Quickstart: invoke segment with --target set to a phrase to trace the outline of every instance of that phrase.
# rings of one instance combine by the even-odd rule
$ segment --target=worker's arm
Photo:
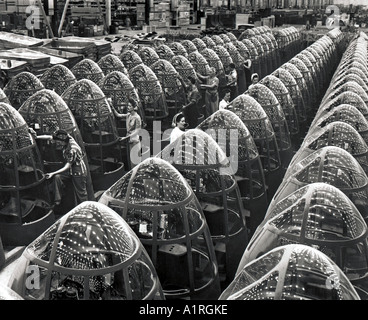
[[[64,167],[61,168],[53,172],[49,173],[48,172],[45,176],[46,179],[50,179],[51,178],[57,174],[61,173],[69,169],[71,165],[68,161],[64,166]]]

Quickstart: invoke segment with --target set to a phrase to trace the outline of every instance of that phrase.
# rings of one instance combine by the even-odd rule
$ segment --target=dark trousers
[[[65,193],[65,186],[66,182],[71,180],[73,185],[75,198],[76,203],[79,204],[83,202],[88,200],[87,189],[86,180],[87,182],[87,177],[83,175],[71,175],[66,173],[62,173],[54,176],[53,190],[54,196],[54,202],[61,202],[62,198]]]

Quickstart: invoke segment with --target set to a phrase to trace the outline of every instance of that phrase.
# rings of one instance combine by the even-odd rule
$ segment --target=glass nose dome
[[[138,52],[137,52],[141,59],[144,64],[150,67],[151,65],[160,59],[158,55],[154,49],[150,47],[146,46],[139,48]]]
[[[325,97],[322,101],[321,104],[327,103],[329,101],[333,100],[335,97],[344,92],[353,92],[359,95],[367,106],[368,100],[368,95],[361,86],[357,83],[353,81],[346,81],[339,86],[332,88],[326,93]]]
[[[97,63],[89,59],[83,59],[83,60],[79,62],[75,65],[73,67],[71,70],[72,72],[75,76],[77,80],[87,79],[92,81],[97,84],[104,76],[103,72]]]
[[[334,186],[341,190],[349,197],[360,212],[365,220],[368,216],[367,206],[368,202],[368,178],[364,171],[356,159],[349,153],[343,149],[333,146],[328,146],[319,149],[297,163],[296,163],[286,171],[284,179],[271,202],[270,207],[293,192],[308,184],[316,182],[323,182]]]
[[[334,121],[323,127],[317,127],[307,134],[300,149],[296,153],[291,161],[290,166],[298,162],[315,151],[323,147],[330,146],[334,146],[339,147],[349,152],[359,163],[362,167],[364,171],[368,174],[368,146],[356,129],[347,123],[339,121]]]
[[[179,74],[170,62],[166,60],[160,59],[151,65],[150,69],[151,68],[157,77],[160,83],[165,94],[167,105],[173,116],[179,112],[182,106],[186,104],[186,99],[185,88],[179,76]]]
[[[245,208],[250,211],[249,223],[247,223],[251,230],[255,230],[259,223],[263,218],[267,208],[267,199],[265,179],[263,169],[258,152],[257,148],[249,131],[245,125],[237,115],[229,110],[223,109],[216,112],[202,122],[197,128],[201,129],[211,136],[219,145],[230,159],[230,165],[235,166],[233,170],[235,175],[235,178],[239,187],[240,195]],[[235,140],[234,135],[237,137]]]
[[[122,150],[120,146],[119,137],[114,114],[108,102],[106,97],[98,85],[87,79],[79,80],[79,81],[70,87],[63,93],[62,97],[72,112],[77,123],[82,136],[88,158],[89,166],[95,190],[102,190],[114,182],[124,169]]]
[[[218,35],[212,35],[211,38],[215,43],[218,46],[223,46],[224,44],[224,42],[222,38]]]
[[[194,43],[190,40],[186,39],[187,40],[183,40],[180,42],[185,49],[188,55],[193,52],[198,51],[197,48]]]
[[[355,107],[349,104],[341,104],[330,111],[324,114],[323,112],[317,114],[315,119],[310,127],[309,132],[311,132],[316,127],[323,127],[332,122],[337,121],[341,121],[349,124],[355,128],[359,133],[367,144],[368,142],[368,121],[359,110]]]
[[[145,116],[141,102],[138,93],[133,84],[129,78],[129,76],[119,71],[113,71],[108,74],[99,82],[99,86],[107,98],[111,98],[112,102],[112,106],[120,113],[127,113],[127,107],[129,100],[134,102],[135,106],[138,107],[137,113],[139,114],[143,123],[146,123]],[[120,136],[126,136],[126,122],[124,118],[118,125],[118,129],[123,128],[122,134],[119,133]]]
[[[129,71],[130,78],[134,86],[137,90],[144,109],[145,116],[147,120],[156,120],[166,118],[168,115],[168,109],[164,93],[161,85],[157,77],[153,71],[147,65],[141,64],[136,66]]]
[[[224,67],[225,71],[225,73],[228,73],[230,70],[230,64],[234,62],[233,61],[229,53],[223,45],[216,45],[213,49],[220,59]]]
[[[169,61],[175,56],[175,54],[171,48],[167,45],[166,44],[162,44],[158,46],[157,46],[155,50],[159,57],[162,59]]]
[[[247,229],[245,223],[245,216],[247,213],[244,209],[239,190],[234,173],[229,160],[224,152],[212,137],[202,130],[196,129],[184,131],[183,135],[164,148],[157,156],[171,163],[184,177],[192,188],[201,205],[209,227],[212,239],[215,244],[215,249],[220,270],[220,277],[224,277],[223,281],[226,283],[234,277],[234,268],[238,262],[238,258],[242,253],[247,242]]]
[[[205,36],[202,38],[201,39],[205,44],[208,47],[206,48],[213,49],[216,45],[216,44],[211,37],[207,36]]]
[[[101,203],[86,201],[76,207],[56,222],[35,240],[27,246],[17,263],[17,267],[10,280],[10,287],[27,300],[163,300],[164,296],[156,271],[146,251],[133,231],[123,219],[114,211]],[[30,268],[36,268],[40,271],[39,286],[25,287],[27,272]]]
[[[210,69],[210,67],[207,61],[203,56],[202,54],[197,51],[192,51],[192,52],[188,54],[188,59],[194,68],[196,72],[204,76],[205,76],[209,75]]]
[[[247,92],[250,96],[254,98],[262,107],[265,111],[271,123],[274,130],[279,151],[281,158],[282,165],[286,168],[291,160],[292,155],[292,151],[290,135],[288,125],[282,108],[279,102],[276,97],[270,89],[263,84],[257,83],[257,84],[250,86]]]
[[[208,47],[206,46],[205,42],[203,42],[201,38],[193,38],[195,39],[191,40],[192,42],[196,47],[199,52],[200,52]]]
[[[43,165],[39,150],[35,141],[29,131],[29,127],[19,112],[11,106],[4,103],[0,103],[0,172],[1,176],[0,187],[0,230],[2,241],[5,246],[24,245],[35,239],[37,233],[46,229],[54,221],[54,215],[51,207],[47,184],[46,185]]]
[[[131,50],[127,50],[120,55],[119,58],[123,63],[127,69],[129,73],[131,69],[138,65],[143,64],[143,62],[140,56],[135,52]]]
[[[124,73],[126,75],[128,75],[128,72],[123,63],[116,55],[110,54],[108,54],[104,56],[97,62],[98,65],[101,69],[105,76],[112,72],[117,71]]]
[[[40,80],[36,76],[29,72],[24,71],[18,74],[11,79],[6,85],[3,90],[7,97],[10,102],[11,106],[15,108],[15,109],[19,109],[22,104],[31,96],[36,92],[44,88],[44,86]]]
[[[205,48],[200,52],[202,56],[206,59],[207,62],[210,67],[214,67],[216,70],[216,74],[219,80],[219,87],[225,87],[227,84],[226,76],[224,67],[221,60],[217,54],[216,55],[215,51],[209,48]]]
[[[40,80],[46,89],[54,90],[58,95],[62,95],[63,92],[70,86],[76,83],[78,81],[74,75],[68,68],[63,65],[58,64],[53,66],[45,71],[40,78]]]
[[[178,56],[176,55],[182,56],[186,58],[188,57],[188,53],[183,45],[179,42],[170,42],[172,43],[168,43],[169,48],[173,51],[176,56]]]
[[[187,79],[191,77],[195,79],[197,79],[196,71],[195,70],[193,66],[190,62],[185,56],[181,55],[176,55],[176,56],[172,58],[171,63],[183,79]]]
[[[238,268],[238,274],[244,266],[264,253],[268,252],[277,247],[287,244],[302,244],[310,246],[326,254],[345,274],[352,284],[363,285],[363,290],[367,290],[367,285],[364,284],[368,267],[367,260],[368,252],[364,249],[367,244],[367,225],[354,205],[344,193],[335,187],[322,183],[312,183],[298,190],[280,201],[269,208],[267,220],[260,226],[247,247]]]
[[[127,222],[136,233],[148,252],[157,271],[165,294],[166,298],[217,299],[220,293],[218,269],[207,223],[197,199],[184,177],[168,162],[156,157],[144,160],[108,189],[104,193],[99,201],[116,210]]]
[[[265,175],[266,181],[268,188],[268,196],[271,197],[276,190],[281,180],[281,173],[280,175],[281,163],[280,154],[277,143],[275,134],[270,120],[261,105],[252,97],[243,93],[233,100],[227,107],[225,108],[233,112],[241,119],[248,129],[254,140],[258,149]]]
[[[269,88],[277,99],[283,110],[288,126],[289,131],[292,139],[294,143],[296,142],[294,137],[298,136],[299,132],[299,126],[297,113],[295,108],[294,103],[288,90],[282,81],[278,78],[273,75],[268,75],[259,82],[259,83]]]
[[[272,75],[278,78],[283,82],[289,93],[291,97],[298,116],[298,121],[301,132],[305,127],[307,119],[307,112],[302,93],[295,79],[292,75],[286,68],[280,67],[273,72]]]
[[[358,293],[339,267],[329,258],[323,253],[318,250],[311,247],[299,244],[278,247],[266,253],[244,266],[237,276],[221,295],[219,300],[360,300]]]

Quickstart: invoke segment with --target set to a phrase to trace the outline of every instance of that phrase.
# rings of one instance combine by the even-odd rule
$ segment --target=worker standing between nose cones
[[[228,104],[229,104],[230,100],[231,93],[229,89],[225,89],[224,94],[223,92],[223,97],[219,104],[219,110],[225,109]]]
[[[205,117],[207,117],[211,115],[218,110],[219,99],[218,92],[219,80],[216,75],[216,69],[213,67],[211,67],[208,76],[204,76],[200,75],[197,72],[198,79],[202,82],[206,81],[206,84],[201,84],[200,86],[201,88],[206,90],[205,97],[206,109],[206,113]]]
[[[195,128],[198,124],[198,119],[200,115],[199,108],[199,102],[201,99],[201,95],[197,87],[196,81],[197,80],[192,77],[187,77],[190,82],[190,83],[186,90],[187,90],[187,104],[183,106],[181,110],[184,115],[186,120],[188,124],[188,128],[190,129]]]
[[[251,84],[248,89],[250,89],[252,86],[253,85],[257,84],[259,81],[259,77],[258,73],[254,73],[253,75],[252,73],[251,80]]]
[[[140,158],[142,154],[141,149],[142,148],[139,133],[142,127],[142,121],[140,115],[137,113],[138,107],[133,105],[134,101],[129,101],[127,108],[128,113],[125,114],[117,112],[115,108],[112,104],[112,99],[108,97],[108,101],[114,114],[117,118],[126,118],[126,128],[127,130],[126,137],[121,137],[120,140],[122,141],[129,138],[128,151],[130,165],[130,169],[134,167],[138,163]]]
[[[41,135],[34,137],[37,139],[54,140],[62,150],[62,152],[65,163],[63,167],[53,172],[46,174],[46,179],[50,179],[54,176],[54,182],[52,185],[52,190],[54,197],[54,201],[55,205],[59,205],[61,203],[65,190],[65,182],[70,179],[72,180],[77,205],[88,200],[87,189],[87,168],[83,158],[83,154],[82,150],[73,137],[64,130],[59,129],[52,135]]]
[[[171,133],[170,136],[170,143],[172,143],[173,142],[183,134],[184,134],[186,125],[186,120],[183,114],[182,113],[178,113],[173,117],[172,126],[174,128]]]
[[[235,99],[238,95],[238,86],[237,81],[238,75],[236,69],[236,67],[234,63],[230,63],[229,66],[230,70],[228,75],[227,76],[227,87],[229,88],[230,92],[230,100],[231,100]]]

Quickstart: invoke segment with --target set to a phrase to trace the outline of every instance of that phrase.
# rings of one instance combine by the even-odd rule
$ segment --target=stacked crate
[[[162,2],[156,3],[155,1],[151,4],[149,18],[150,24],[151,26],[155,26],[157,28],[164,28],[170,25],[171,16],[170,7],[170,3],[168,2]]]
[[[144,25],[145,21],[145,13],[146,15],[145,9],[145,5],[144,1],[141,0],[141,4],[139,1],[136,6],[137,18],[137,26],[140,27]]]

